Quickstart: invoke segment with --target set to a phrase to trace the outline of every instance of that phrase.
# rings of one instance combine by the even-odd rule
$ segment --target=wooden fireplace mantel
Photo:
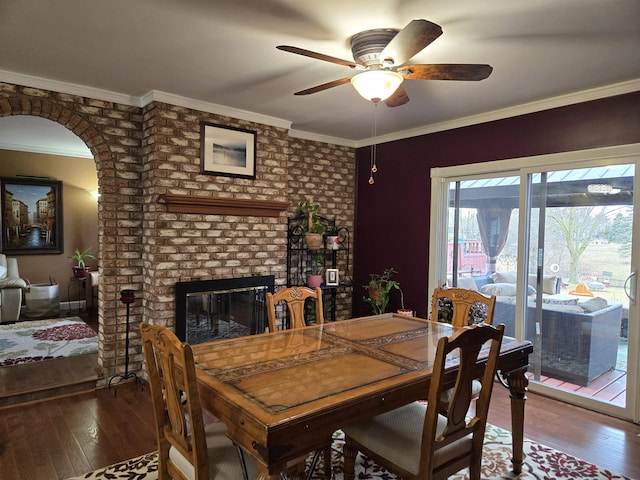
[[[288,208],[290,202],[263,200],[226,198],[171,194],[165,194],[160,196],[160,201],[166,204],[168,213],[222,214],[229,215],[240,215],[263,216],[277,217],[280,213]]]

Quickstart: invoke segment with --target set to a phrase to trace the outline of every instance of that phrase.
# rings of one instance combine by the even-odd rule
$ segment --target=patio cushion
[[[517,292],[517,288],[515,283],[494,283],[484,285],[480,288],[480,292],[488,295],[503,296],[515,296]]]
[[[578,304],[584,312],[596,312],[605,308],[609,305],[606,299],[601,297],[594,297],[586,301],[580,302]]]

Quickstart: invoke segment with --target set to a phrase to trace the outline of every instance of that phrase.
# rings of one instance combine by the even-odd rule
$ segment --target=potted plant
[[[307,285],[311,288],[315,288],[321,286],[323,278],[324,264],[324,254],[318,251],[314,251],[310,253],[309,260],[309,267],[307,271]]]
[[[75,249],[73,255],[68,257],[71,260],[76,260],[76,265],[72,267],[74,273],[74,277],[81,279],[85,278],[87,273],[90,271],[90,267],[87,266],[85,262],[86,259],[95,259],[96,257],[90,253],[91,247],[90,247],[83,251],[78,248]]]
[[[327,231],[324,236],[325,240],[326,249],[331,250],[336,250],[340,249],[340,245],[341,241],[340,236],[338,230],[334,231]]]
[[[363,300],[369,304],[374,314],[380,314],[385,313],[389,300],[391,290],[398,289],[402,293],[399,283],[396,281],[391,279],[392,275],[398,273],[392,268],[388,268],[384,270],[382,274],[370,274],[371,279],[368,284],[363,286],[367,291],[368,296],[363,297]]]
[[[398,289],[400,292],[401,307],[397,310],[397,313],[402,315],[409,316],[414,316],[414,312],[413,310],[409,308],[405,308],[404,302],[404,298],[402,289],[398,286]]]
[[[317,212],[320,206],[319,204],[313,202],[313,198],[309,198],[309,200],[302,201],[298,203],[299,216],[305,216],[307,219],[305,237],[305,241],[309,250],[317,250],[323,248],[323,235],[325,232],[325,226],[318,217]]]

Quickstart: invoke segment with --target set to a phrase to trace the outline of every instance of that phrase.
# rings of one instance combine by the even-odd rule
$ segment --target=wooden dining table
[[[292,330],[261,334],[195,345],[193,349],[203,407],[210,411],[226,424],[229,438],[255,457],[258,462],[260,480],[277,480],[296,460],[327,445],[335,431],[351,423],[367,419],[390,410],[427,397],[438,339],[452,334],[455,329],[450,325],[391,313],[334,322]],[[497,366],[501,377],[510,390],[513,440],[512,466],[514,473],[520,473],[523,459],[522,453],[524,409],[528,382],[525,376],[532,343],[504,337]],[[455,359],[448,374],[452,386],[457,368]]]

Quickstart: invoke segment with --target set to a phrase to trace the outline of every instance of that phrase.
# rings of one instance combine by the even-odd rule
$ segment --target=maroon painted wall
[[[368,185],[370,165],[370,147],[359,148],[356,155],[356,213],[354,237],[354,293],[353,312],[354,316],[370,314],[369,307],[361,300],[365,292],[362,286],[368,282],[370,273],[379,273],[390,266],[399,272],[396,278],[401,284],[407,308],[416,309],[418,316],[425,317],[430,294],[427,290],[429,225],[430,219],[430,168],[449,166],[635,143],[640,143],[640,91],[617,96],[452,130],[377,145],[377,172],[374,185]],[[399,307],[399,295],[392,297],[392,308]]]

